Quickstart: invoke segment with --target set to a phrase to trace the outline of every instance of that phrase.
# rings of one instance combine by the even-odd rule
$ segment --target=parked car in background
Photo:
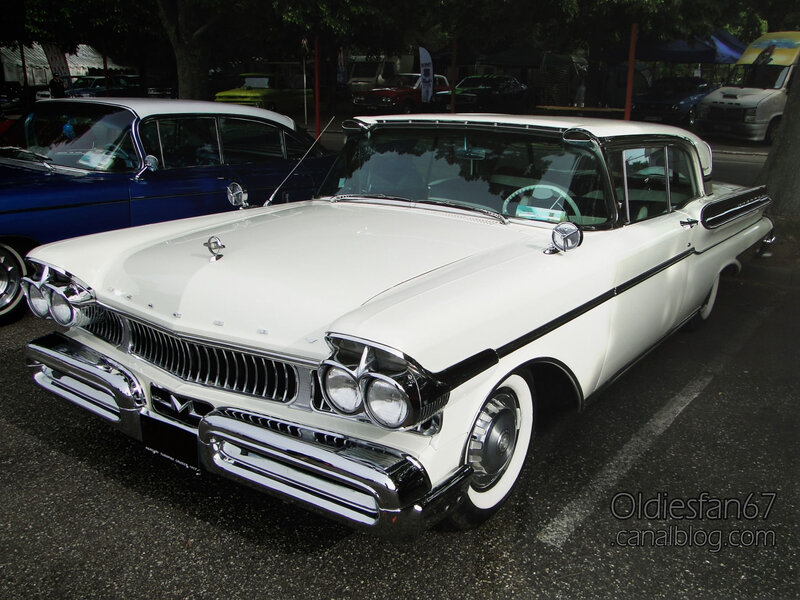
[[[357,110],[371,112],[394,113],[410,113],[419,112],[431,106],[433,102],[425,104],[422,101],[421,78],[420,73],[399,73],[388,80],[385,86],[353,93],[353,104]],[[448,80],[443,75],[434,75],[433,84],[433,93],[448,90],[449,86]]]
[[[524,113],[530,109],[528,87],[512,76],[490,74],[492,75],[475,75],[466,77],[457,84],[455,90],[455,112],[479,112]],[[441,110],[447,111],[451,110],[451,91],[443,91],[435,94],[436,101]]]
[[[798,63],[800,59],[800,31],[768,32],[750,44],[737,62],[724,85],[707,96],[701,104],[697,128],[705,135],[717,135],[755,141],[763,141],[772,144],[778,131],[793,79],[797,79]]]
[[[355,526],[396,534],[415,532],[447,516],[458,527],[472,527],[491,516],[511,493],[528,457],[537,404],[579,409],[674,330],[710,317],[723,269],[738,265],[737,255],[771,235],[772,224],[762,213],[770,201],[763,189],[710,183],[711,151],[707,144],[688,131],[663,125],[604,120],[442,114],[363,117],[342,124],[351,135],[315,200],[160,224],[41,246],[28,255],[33,271],[23,282],[32,311],[70,329],[34,340],[27,348],[37,384],[93,413],[160,454],[283,497]]]
[[[692,128],[695,126],[700,103],[704,97],[714,90],[716,86],[704,79],[697,77],[669,77],[656,80],[651,88],[644,93],[634,97],[631,117],[635,120],[660,122]]]
[[[262,109],[197,101],[142,99],[62,99],[39,102],[0,138],[0,322],[14,320],[24,307],[19,283],[27,272],[22,258],[28,250],[41,243],[107,230],[264,204],[314,142],[290,118]],[[333,160],[318,145],[277,194],[275,202],[310,198]]]
[[[218,92],[215,96],[215,102],[233,103],[257,107],[289,114],[295,114],[303,110],[305,101],[310,106],[313,102],[313,93],[311,89],[303,87],[302,78],[281,76],[261,73],[242,74],[242,84],[234,89]]]
[[[22,105],[23,91],[19,82],[0,82],[0,115],[8,114],[12,111],[16,111],[20,109]]]
[[[146,95],[146,91],[139,77],[135,75],[118,75],[114,74],[107,77],[90,75],[73,77],[66,91],[67,97],[141,97]],[[37,100],[41,98],[37,94]]]

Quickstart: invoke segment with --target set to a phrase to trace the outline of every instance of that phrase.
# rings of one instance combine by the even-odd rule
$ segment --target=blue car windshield
[[[495,213],[509,219],[554,223],[569,220],[591,229],[610,225],[611,197],[601,158],[589,148],[563,142],[560,137],[515,132],[428,128],[384,128],[350,139],[320,190],[321,195],[331,197],[335,200],[387,199],[415,204],[436,204]]]
[[[46,161],[49,165],[103,172],[136,170],[139,162],[131,137],[131,131],[134,115],[126,110],[107,105],[75,102],[38,103],[33,111],[10,128],[0,140],[3,151],[0,157],[9,157],[19,160]]]

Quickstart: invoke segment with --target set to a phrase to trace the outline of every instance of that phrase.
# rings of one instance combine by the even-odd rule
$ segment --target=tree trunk
[[[210,99],[208,75],[208,64],[200,55],[200,50],[195,46],[188,44],[182,44],[177,46],[173,46],[175,54],[178,83],[179,98],[206,100]]]
[[[180,98],[210,100],[208,76],[208,66],[201,37],[209,25],[208,21],[203,22],[198,6],[190,0],[157,0],[161,21],[174,51],[178,81],[178,93]]]
[[[770,210],[771,214],[782,216],[800,216],[800,147],[800,79],[796,77],[786,103],[778,134],[759,177],[759,183],[766,183],[768,191],[774,203]]]

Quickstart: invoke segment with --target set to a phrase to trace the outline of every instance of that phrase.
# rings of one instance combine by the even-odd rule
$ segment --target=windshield
[[[600,160],[591,150],[574,145],[565,145],[560,138],[512,132],[422,128],[414,129],[395,129],[385,128],[349,140],[320,190],[322,195],[343,198],[386,198],[413,203],[430,203],[492,212],[505,217],[554,223],[569,220],[590,228],[606,225],[610,222],[610,195]]]
[[[140,165],[131,138],[131,127],[134,117],[129,111],[107,105],[73,102],[39,103],[28,116],[20,120],[0,138],[0,146],[21,149],[29,152],[18,152],[14,158],[41,162],[45,160],[49,165],[76,168],[92,171],[133,171]]]
[[[387,87],[414,87],[417,83],[420,77],[419,75],[411,74],[399,74],[390,78],[387,82]]]
[[[92,77],[78,77],[72,80],[71,87],[78,88],[91,88],[104,85],[104,78]]]
[[[459,82],[456,87],[461,89],[466,88],[489,87],[496,85],[496,79],[489,77],[467,77]]]
[[[244,79],[243,87],[250,89],[266,89],[270,88],[270,78],[267,76],[249,76]]]
[[[366,61],[362,62],[361,61],[353,63],[350,77],[359,78],[375,77],[381,67],[381,63],[377,61]]]
[[[790,68],[789,66],[773,65],[768,65],[764,64],[758,65],[753,64],[749,65],[736,65],[731,73],[727,84],[731,86],[764,89],[779,89],[783,87]]]

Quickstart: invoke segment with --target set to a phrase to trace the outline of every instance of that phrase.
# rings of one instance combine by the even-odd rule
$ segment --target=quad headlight
[[[341,336],[329,336],[328,342],[332,350],[331,357],[321,363],[320,376],[324,398],[335,412],[345,416],[364,416],[381,427],[391,429],[409,429],[429,419],[445,405],[449,396],[447,387],[429,374],[413,361],[396,350],[368,342]]]
[[[83,326],[91,322],[90,307],[94,305],[95,298],[90,288],[64,272],[58,271],[48,266],[32,262],[33,270],[32,276],[23,278],[22,283],[23,292],[26,297],[29,307],[35,316],[42,318],[51,318],[57,323],[65,327]]]

